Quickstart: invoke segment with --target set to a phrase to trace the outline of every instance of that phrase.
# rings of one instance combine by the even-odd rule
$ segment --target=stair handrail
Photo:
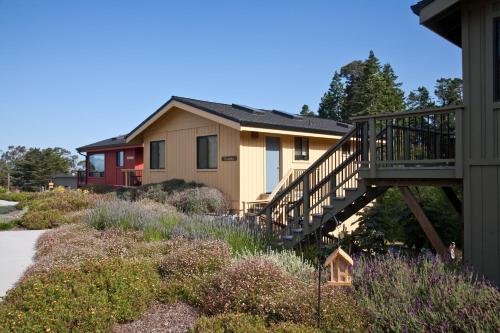
[[[357,129],[354,125],[351,130],[347,133],[333,145],[320,157],[314,162],[303,172],[301,176],[297,178],[281,191],[260,210],[256,215],[261,215],[265,214],[266,210],[270,207],[275,204],[280,200],[292,189],[298,185],[305,179],[303,178],[309,177],[313,171],[317,169],[322,163],[334,153],[340,149],[346,143],[351,141],[357,130]]]

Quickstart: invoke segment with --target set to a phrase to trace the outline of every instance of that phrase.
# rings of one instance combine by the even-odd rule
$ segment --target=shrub
[[[107,332],[116,322],[124,322],[136,319],[142,314],[154,296],[158,283],[158,276],[153,265],[149,262],[138,261],[108,260],[88,262],[78,270],[56,270],[48,274],[35,275],[26,279],[8,293],[4,300],[0,305],[0,332]]]
[[[42,211],[51,210],[57,210],[60,212],[64,213],[76,211],[92,207],[97,200],[97,196],[86,194],[80,191],[52,191],[50,192],[46,192],[33,196],[28,203],[30,210]]]
[[[316,325],[317,286],[304,283],[284,271],[274,263],[266,259],[255,257],[242,261],[238,261],[220,272],[210,283],[203,294],[201,305],[206,314],[213,314],[239,312],[263,316],[267,322],[277,322],[286,321],[304,325]],[[325,332],[363,332],[366,328],[365,314],[355,301],[348,289],[337,289],[324,285],[322,289],[322,327]]]
[[[225,241],[229,244],[234,253],[241,253],[246,251],[253,252],[260,250],[265,246],[266,241],[260,229],[236,218],[225,216],[183,216],[180,223],[172,229],[173,236],[184,237],[190,239],[216,239]]]
[[[165,245],[159,242],[149,243],[142,242],[143,236],[142,232],[123,231],[115,229],[100,231],[91,228],[86,225],[78,224],[73,225],[64,225],[56,229],[50,230],[41,235],[37,242],[36,249],[37,250],[34,264],[28,270],[26,275],[48,272],[56,268],[77,268],[84,262],[90,260],[105,260],[112,257],[117,258],[133,258],[142,259],[161,255],[165,250]]]
[[[180,299],[193,304],[198,302],[200,292],[205,286],[210,277],[225,267],[229,265],[231,259],[230,250],[226,243],[214,240],[196,240],[192,241],[180,240],[171,241],[169,245],[170,250],[167,255],[162,258],[159,268],[160,274],[164,277],[165,283],[162,294],[162,298],[169,301]]]
[[[264,322],[263,318],[256,316],[241,313],[239,314],[222,314],[211,317],[200,317],[196,322],[192,330],[193,333],[239,333],[243,332],[250,333],[263,333],[268,332]]]
[[[60,211],[51,209],[52,210],[30,210],[21,218],[20,224],[24,227],[31,230],[44,229],[53,228],[51,227],[57,226],[63,221],[63,217]]]
[[[310,327],[298,324],[287,322],[272,325],[268,328],[263,317],[240,313],[232,313],[228,314],[222,314],[211,317],[202,316],[196,322],[191,332],[196,333],[239,333],[241,332],[250,333],[320,333],[320,331]]]
[[[7,192],[7,188],[6,188],[2,186],[0,186],[0,194],[6,193]]]
[[[230,248],[223,242],[216,240],[195,240],[191,241],[181,240],[176,240],[170,243],[171,250],[162,260],[160,266],[160,273],[166,277],[194,277],[202,275],[212,274],[218,272],[230,264],[231,257]]]
[[[111,185],[105,184],[88,184],[81,188],[84,190],[86,190],[92,193],[100,194],[104,194],[113,192],[115,189],[116,188]]]
[[[174,192],[176,192],[191,188],[195,188],[203,185],[198,183],[192,182],[186,182],[181,179],[172,179],[160,183],[152,184],[145,184],[137,188],[126,188],[117,189],[116,192],[120,198],[132,201],[139,200],[147,198],[152,199],[151,194],[153,193],[147,194],[151,189],[151,192],[158,192],[160,191],[166,193],[160,195],[160,203],[164,203],[164,198]]]
[[[7,192],[3,193],[0,193],[0,200],[10,201],[17,202],[23,202],[29,199],[30,198],[30,194],[23,192],[15,193],[17,192]]]
[[[312,265],[301,256],[297,255],[293,250],[282,250],[280,251],[267,248],[269,249],[262,251],[262,250],[254,252],[248,251],[248,250],[236,255],[236,260],[249,260],[257,257],[267,259],[291,275],[306,283],[310,283],[313,277],[314,277],[315,269]]]
[[[356,293],[356,297],[367,310],[373,323],[372,331],[417,332],[441,332],[445,331],[462,332],[492,332],[500,330],[500,291],[486,282],[478,279],[473,274],[451,268],[436,258],[427,258],[409,259],[398,256],[386,256],[373,259],[361,258],[357,260],[353,272],[353,277]]]
[[[293,292],[305,289],[305,285],[286,273],[270,261],[258,258],[236,262],[219,273],[207,287],[202,300],[202,307],[207,314],[215,314],[229,312],[242,312],[264,316],[269,320],[277,321],[297,319],[296,314],[289,306],[288,300]]]
[[[276,324],[272,326],[271,327],[269,331],[273,333],[321,333],[321,331],[312,327],[288,322],[281,322],[283,323]]]
[[[11,221],[5,222],[0,219],[0,231],[4,231],[12,229],[16,227],[17,226],[17,222],[15,221]]]
[[[186,189],[182,191],[175,192],[167,198],[167,202],[171,204],[181,211],[187,214],[197,214],[218,213],[222,213],[226,211],[228,206],[226,200],[221,192],[217,189],[205,187],[198,187],[196,188]]]
[[[89,225],[98,230],[115,229],[140,231],[144,232],[144,237],[149,240],[157,240],[171,237],[170,236],[172,228],[179,223],[179,216],[173,207],[166,205],[162,205],[149,201],[133,202],[119,201],[102,202],[97,204],[96,207],[90,210],[87,217]]]

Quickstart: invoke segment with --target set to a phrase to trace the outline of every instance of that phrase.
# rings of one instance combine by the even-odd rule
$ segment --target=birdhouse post
[[[328,283],[329,285],[338,286],[349,286],[352,282],[351,277],[349,271],[353,264],[353,259],[344,251],[339,247],[334,252],[329,255],[324,264],[325,267],[327,267],[329,276]]]

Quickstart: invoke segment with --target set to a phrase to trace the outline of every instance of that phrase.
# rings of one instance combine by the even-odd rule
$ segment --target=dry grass
[[[142,317],[141,319],[130,323],[118,325],[114,328],[113,333],[183,333],[189,331],[198,317],[198,313],[196,309],[183,303],[165,304],[158,302],[154,302]]]

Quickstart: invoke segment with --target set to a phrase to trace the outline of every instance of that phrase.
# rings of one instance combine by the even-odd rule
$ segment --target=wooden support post
[[[336,186],[337,188],[336,181],[336,173],[332,172],[332,173],[330,176],[330,205],[333,205],[334,199],[336,196],[337,198],[336,191],[337,193]]]
[[[409,127],[403,129],[403,150],[404,160],[408,161],[409,160],[410,160],[410,131]]]
[[[445,246],[426,215],[424,211],[408,187],[404,186],[400,186],[399,189],[406,203],[415,216],[426,236],[429,240],[436,251],[441,257],[443,259],[448,259],[447,250]]]
[[[270,239],[271,239],[273,235],[272,224],[272,214],[271,207],[267,207],[265,212],[266,220],[266,230]]]
[[[369,145],[370,157],[369,155],[370,161],[369,165],[370,167],[370,177],[375,179],[376,175],[376,135],[375,120],[374,116],[369,119]]]
[[[463,178],[464,167],[463,154],[464,145],[463,142],[463,109],[456,109],[455,112],[455,160],[456,178]]]
[[[388,161],[392,161],[393,159],[393,132],[392,119],[391,122],[387,127],[387,159]]]
[[[461,215],[463,214],[463,208],[462,203],[458,197],[457,196],[452,187],[443,187],[441,188],[458,214]]]
[[[307,234],[309,228],[310,216],[310,202],[309,189],[310,191],[309,182],[309,174],[306,173],[303,178],[303,215],[304,221],[303,226],[304,234]]]
[[[368,127],[368,123],[363,121],[362,126],[362,159],[364,162],[368,162],[369,158],[369,146]]]

